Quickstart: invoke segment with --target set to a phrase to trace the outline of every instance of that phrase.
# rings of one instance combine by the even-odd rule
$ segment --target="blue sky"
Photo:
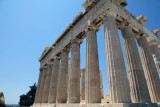
[[[79,12],[84,11],[81,7],[85,0],[0,0],[0,60],[0,91],[4,92],[7,105],[8,104],[17,104],[19,101],[19,96],[26,93],[29,89],[29,86],[33,85],[38,80],[39,70],[39,64],[38,59],[41,55],[46,46],[51,46],[58,36],[60,35]],[[148,29],[155,29],[160,28],[160,0],[128,0],[129,4],[126,8],[134,15],[137,16],[144,14],[149,20],[149,22],[145,24]],[[97,33],[99,53],[100,68],[103,72],[104,93],[108,94],[107,72],[104,41],[104,36],[103,25],[101,29],[102,30]],[[85,68],[85,61],[86,53],[85,41],[81,46],[81,68]]]

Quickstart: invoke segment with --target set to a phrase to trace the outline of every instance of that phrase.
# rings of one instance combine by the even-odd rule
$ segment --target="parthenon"
[[[39,59],[40,65],[40,71],[36,94],[34,103],[32,107],[157,107],[160,102],[160,39],[158,35],[160,32],[159,28],[155,31],[149,30],[144,26],[144,23],[148,22],[148,19],[143,15],[136,17],[124,8],[129,4],[126,0],[87,0],[82,6],[85,10],[85,12],[80,12],[77,16],[53,44],[51,47],[47,47],[44,51]],[[103,85],[102,74],[99,68],[98,48],[97,39],[97,33],[102,25],[104,26],[104,35],[105,41],[107,69],[108,83],[108,88],[109,92],[108,101],[104,101],[106,96],[103,95]],[[86,69],[80,69],[80,46],[86,37]],[[128,80],[119,36],[118,31],[121,31],[122,35],[127,67],[128,70],[129,80]],[[69,59],[68,55],[71,51],[71,58]],[[138,45],[135,44],[137,40]]]

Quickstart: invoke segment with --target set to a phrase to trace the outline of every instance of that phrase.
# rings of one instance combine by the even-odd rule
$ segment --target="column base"
[[[106,104],[102,107],[159,107],[157,103],[146,104],[142,103],[118,103],[116,104]]]
[[[31,106],[29,107],[56,107],[56,104],[54,103],[37,103],[35,104],[34,104]]]
[[[36,103],[38,104],[34,104],[34,105],[30,107],[160,107],[160,104],[154,103],[149,104],[139,103],[120,103],[106,104],[94,103],[96,104],[90,103],[92,104],[53,104],[41,103],[43,104]]]

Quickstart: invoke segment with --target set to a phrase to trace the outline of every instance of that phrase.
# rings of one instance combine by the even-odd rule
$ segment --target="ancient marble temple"
[[[158,107],[158,103],[160,103],[160,81],[159,77],[160,71],[160,39],[158,35],[160,32],[160,30],[151,31],[147,29],[144,25],[149,20],[144,16],[142,15],[138,17],[133,16],[130,12],[125,9],[128,4],[127,0],[87,0],[82,6],[85,10],[85,12],[80,12],[77,16],[65,30],[56,40],[51,47],[47,47],[42,54],[39,60],[40,62],[40,71],[38,83],[35,100],[33,107]],[[108,85],[109,95],[104,97],[103,93],[103,86],[102,73],[99,69],[98,49],[97,42],[97,33],[102,25],[104,25],[104,36],[105,42],[107,67]],[[85,38],[87,39],[86,44],[86,69],[80,69],[80,46]],[[129,78],[128,80],[119,36],[117,31],[121,31],[122,35]],[[71,51],[71,57],[69,60],[68,55]],[[135,45],[137,40],[138,45],[139,46]]]

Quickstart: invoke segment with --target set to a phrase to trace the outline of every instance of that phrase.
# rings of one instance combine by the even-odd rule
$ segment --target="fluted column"
[[[51,61],[49,65],[48,64],[48,69],[47,73],[44,87],[43,96],[42,103],[48,103],[49,93],[50,84],[52,71],[53,65],[53,64]]]
[[[143,68],[141,62],[138,50],[136,45],[135,38],[134,38],[132,30],[130,26],[124,26],[121,28],[122,34],[124,47],[126,59],[128,71],[129,77],[130,87],[131,91],[131,95],[132,103],[142,103],[151,102],[151,101],[147,85],[146,80],[144,74]]]
[[[42,79],[42,70],[40,70],[38,82],[36,93],[34,103],[38,103],[39,94],[41,81]]]
[[[150,95],[152,102],[156,103],[159,102],[160,102],[160,79],[159,79],[157,70],[153,59],[152,54],[146,39],[145,37],[142,37],[137,40],[138,42],[139,49],[142,61],[144,72],[148,87]]]
[[[85,75],[86,79],[86,87],[85,85],[86,91],[86,96],[85,100],[86,98],[86,103],[101,103],[101,99],[100,84],[99,68],[99,64],[98,51],[97,40],[96,29],[93,28],[93,27],[89,27],[91,28],[88,28],[87,35],[86,52],[86,77]]]
[[[85,100],[85,73],[86,73],[85,69],[82,69],[81,72],[81,100]]]
[[[67,101],[67,91],[68,87],[67,89],[68,81],[68,54],[65,50],[62,52],[61,59],[60,69],[59,73],[58,82],[57,97],[57,103],[66,103]]]
[[[42,73],[43,71],[42,76],[42,80],[41,81],[39,94],[38,103],[42,103],[43,95],[44,86],[47,72],[47,68],[43,68],[43,69]]]
[[[71,58],[71,71],[69,75],[69,84],[70,82],[69,89],[69,103],[80,103],[80,42],[77,40],[73,40],[72,43]]]
[[[101,95],[101,99],[105,99],[104,98],[103,85],[102,72],[103,71],[99,71],[100,79],[100,83]]]
[[[55,57],[53,63],[53,67],[52,71],[50,84],[49,93],[48,103],[56,103],[57,90],[58,84],[59,70],[59,64],[60,62],[58,57]]]
[[[68,62],[68,89],[67,94],[68,94],[67,98],[67,102],[71,102],[68,100],[72,99],[68,97],[70,97],[70,79],[71,67],[71,59],[69,59]]]
[[[150,46],[150,48],[152,53],[153,59],[154,57],[154,61],[156,65],[156,66],[159,76],[160,79],[160,51],[158,47],[158,46],[153,44],[153,45]]]
[[[129,83],[127,77],[124,60],[122,52],[122,50],[118,33],[118,30],[115,19],[113,16],[105,16],[103,21],[104,23],[105,42],[106,52],[107,65],[108,79],[110,103],[126,103],[131,102],[130,91],[129,87]]]

